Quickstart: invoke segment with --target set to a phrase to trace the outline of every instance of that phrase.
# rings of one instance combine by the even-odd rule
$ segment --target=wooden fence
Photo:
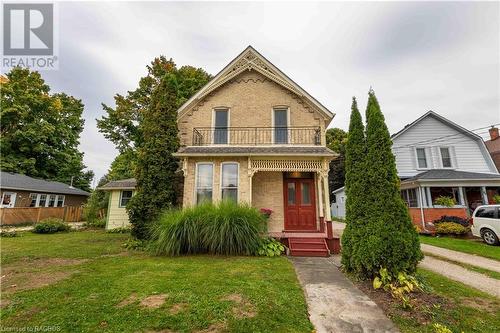
[[[29,223],[37,223],[44,219],[51,217],[61,219],[67,222],[80,222],[82,219],[83,211],[83,207],[65,206],[67,207],[26,207],[4,208],[0,208],[0,225],[15,225]]]

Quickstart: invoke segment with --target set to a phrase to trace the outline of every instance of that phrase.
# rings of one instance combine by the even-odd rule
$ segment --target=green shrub
[[[226,201],[216,204],[204,204],[184,209],[171,209],[164,212],[155,225],[151,233],[151,250],[158,255],[172,255],[202,253],[229,255],[250,255],[255,254],[261,243],[260,236],[265,227],[265,218],[258,210],[246,205],[239,205]]]
[[[445,216],[441,216],[438,220],[434,220],[433,223],[434,224],[436,225],[445,222],[450,222],[459,224],[465,227],[469,227],[470,225],[467,219],[462,218],[457,216],[451,216],[443,215]]]
[[[437,205],[447,207],[453,207],[455,204],[456,206],[456,201],[451,197],[447,196],[440,196],[434,200],[434,205]]]
[[[448,234],[463,235],[468,233],[470,229],[469,227],[465,227],[460,224],[453,222],[441,222],[435,226],[435,232],[438,234]]]
[[[258,249],[257,254],[257,255],[262,256],[269,256],[267,257],[279,256],[284,252],[285,248],[280,242],[273,238],[269,237],[267,238],[263,238],[261,239],[261,243]]]
[[[146,241],[134,238],[133,239],[132,237],[128,239],[121,245],[125,248],[129,250],[144,250],[146,246]]]
[[[497,194],[493,196],[493,202],[496,204],[500,204],[500,195],[498,194]]]
[[[10,238],[13,237],[17,237],[20,235],[15,231],[5,231],[0,233],[0,237]]]
[[[34,233],[45,234],[50,234],[60,232],[65,232],[70,231],[71,227],[61,219],[55,218],[48,218],[43,220],[39,223],[35,224],[33,231]]]
[[[117,227],[119,228],[115,228],[106,230],[107,233],[118,233],[120,234],[125,233],[129,233],[131,232],[131,228],[129,227]]]
[[[93,228],[105,228],[106,224],[106,219],[104,218],[98,218],[96,219],[89,220],[84,224],[88,227]]]

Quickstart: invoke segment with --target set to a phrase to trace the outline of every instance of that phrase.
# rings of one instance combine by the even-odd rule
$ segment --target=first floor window
[[[425,148],[416,148],[417,160],[418,164],[418,168],[422,168],[424,169],[428,168]]]
[[[64,195],[58,195],[57,198],[57,207],[63,207],[64,203],[65,197]]]
[[[196,173],[197,174],[196,179],[196,203],[199,204],[205,202],[211,202],[213,193],[213,164],[209,163],[198,163]]]
[[[441,147],[440,150],[442,161],[442,166],[445,168],[451,168],[452,166],[452,164],[450,152],[448,147]]]
[[[39,197],[39,202],[38,206],[41,207],[45,207],[46,205],[47,199],[47,195],[45,194],[40,194]]]
[[[52,193],[49,197],[48,207],[55,207],[56,202],[56,198],[57,196],[53,194]]]
[[[238,201],[238,163],[222,163],[222,180],[221,184],[222,198],[224,200],[228,200],[236,202]]]
[[[37,202],[38,194],[32,193],[30,195],[30,206],[28,207],[35,207],[37,206]]]
[[[120,207],[126,207],[128,203],[132,197],[133,191],[129,190],[123,190],[125,191],[121,191],[120,202]]]

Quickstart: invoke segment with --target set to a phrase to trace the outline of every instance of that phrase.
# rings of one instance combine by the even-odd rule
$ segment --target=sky
[[[427,111],[432,110],[469,129],[475,129],[500,122],[500,4],[496,2],[481,3],[463,2],[392,2],[308,3],[196,2],[60,2],[58,6],[59,42],[59,70],[41,72],[53,92],[65,92],[82,100],[84,104],[85,127],[81,137],[80,149],[84,152],[84,163],[96,173],[96,181],[106,173],[117,152],[112,144],[97,131],[95,119],[105,115],[100,103],[113,106],[113,95],[135,89],[140,78],[146,74],[145,66],[155,57],[162,55],[173,58],[178,65],[190,65],[203,68],[214,75],[250,44],[336,115],[330,126],[347,130],[352,96],[357,97],[360,110],[364,111],[370,86],[375,90],[390,131],[394,133]],[[479,133],[486,139],[487,130]]]

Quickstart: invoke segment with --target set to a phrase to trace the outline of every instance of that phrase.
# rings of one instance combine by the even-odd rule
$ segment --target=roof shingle
[[[35,178],[20,174],[0,171],[0,188],[4,189],[19,190],[60,194],[66,194],[88,196],[90,195],[90,193],[77,188],[75,188],[61,182],[51,181]]]

